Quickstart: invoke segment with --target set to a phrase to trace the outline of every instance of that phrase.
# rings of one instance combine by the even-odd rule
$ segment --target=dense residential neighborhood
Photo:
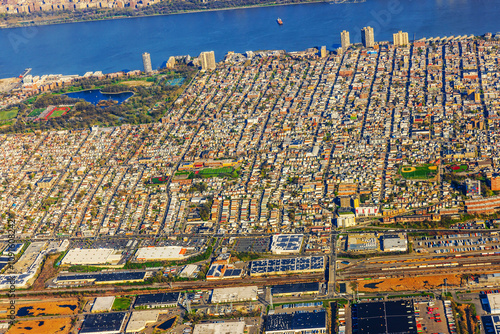
[[[481,37],[456,36],[418,40],[397,46],[382,41],[369,48],[356,44],[329,51],[314,48],[293,53],[280,50],[230,53],[211,70],[201,61],[183,65],[202,66],[175,99],[157,99],[140,109],[147,112],[165,109],[158,121],[107,127],[97,124],[82,128],[41,131],[29,127],[64,116],[69,123],[79,101],[63,100],[70,104],[42,106],[31,119],[18,117],[17,122],[25,122],[25,131],[9,132],[0,137],[0,171],[1,289],[15,287],[24,299],[41,292],[45,295],[32,304],[55,302],[49,297],[68,298],[65,304],[55,306],[70,308],[53,319],[67,333],[173,332],[178,333],[354,333],[373,325],[369,315],[384,309],[380,326],[399,326],[399,333],[436,332],[457,333],[455,321],[464,333],[486,321],[495,322],[497,291],[491,289],[499,272],[498,231],[500,203],[500,117],[500,85],[499,40],[490,34]],[[165,72],[151,70],[147,72],[89,73],[84,76],[25,76],[11,93],[1,95],[0,105],[6,110],[29,100],[33,103],[91,78],[128,80],[136,86],[155,87],[167,84]],[[40,308],[19,314],[42,322],[55,312],[40,313]],[[11,333],[23,333],[22,321],[10,325]],[[77,291],[79,296],[65,296],[64,291]],[[411,313],[402,325],[396,318]],[[471,303],[457,305],[460,295]],[[146,95],[140,88],[129,95]],[[97,104],[104,114],[109,105]],[[30,307],[20,298],[18,307]],[[175,72],[174,57],[168,68]],[[10,329],[0,323],[0,331]]]

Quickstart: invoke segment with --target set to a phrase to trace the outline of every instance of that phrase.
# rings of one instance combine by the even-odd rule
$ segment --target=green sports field
[[[59,117],[65,114],[71,110],[73,108],[71,107],[57,107],[46,117],[49,118],[54,118]]]
[[[214,176],[225,173],[231,173],[233,169],[232,167],[221,167],[223,168],[208,169],[204,169],[199,171],[200,174],[206,176]]]
[[[427,164],[426,165],[414,166],[404,166],[400,168],[399,172],[404,178],[409,179],[429,179],[435,177],[437,174],[438,169],[436,165]]]
[[[46,108],[38,108],[34,110],[27,116],[30,117],[36,117],[40,115],[45,109]]]

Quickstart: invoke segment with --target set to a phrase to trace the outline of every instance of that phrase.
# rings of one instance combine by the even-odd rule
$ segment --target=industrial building
[[[271,292],[273,296],[289,296],[299,294],[319,294],[320,286],[320,282],[311,282],[307,283],[300,283],[288,284],[276,285],[272,286]]]
[[[132,312],[130,319],[127,324],[125,332],[128,333],[136,333],[144,330],[147,325],[152,323],[156,323],[160,314],[160,310],[149,310],[145,311],[136,311]]]
[[[250,276],[257,276],[273,274],[280,275],[278,274],[299,273],[323,272],[325,268],[324,256],[310,256],[308,257],[301,257],[281,259],[267,259],[250,261]]]
[[[183,267],[182,271],[179,273],[179,277],[184,278],[186,278],[195,277],[199,271],[199,266],[190,264]]]
[[[500,316],[496,315],[491,315],[493,316],[485,316],[481,317],[482,322],[484,326],[485,333],[490,334],[500,334]]]
[[[2,253],[4,255],[10,255],[7,253],[13,253],[11,254],[16,255],[21,251],[24,244],[25,243],[10,243],[3,249]]]
[[[316,333],[326,333],[327,329],[326,312],[324,309],[318,310],[309,312],[301,311],[302,312],[272,314],[268,315],[265,321],[265,333],[268,334]]]
[[[257,301],[257,290],[258,290],[257,286],[244,286],[242,287],[220,288],[212,290],[212,294],[210,299],[211,303],[225,303],[230,302],[253,301]]]
[[[134,308],[155,308],[170,307],[174,307],[178,305],[180,297],[180,292],[174,292],[172,293],[163,293],[149,294],[141,295],[137,296],[134,304]]]
[[[245,333],[245,322],[243,321],[232,322],[224,321],[219,321],[215,323],[207,323],[199,324],[195,325],[194,329],[193,334],[217,334],[222,333],[241,334]]]
[[[122,256],[122,250],[107,249],[103,248],[97,249],[83,249],[77,248],[75,249],[71,249],[65,256],[61,262],[62,265],[87,265],[110,264],[117,264],[121,260]]]
[[[403,233],[399,233],[401,234],[387,234],[380,237],[381,249],[385,252],[403,252],[407,251],[408,247],[407,239],[405,234]]]
[[[121,328],[123,324],[126,317],[126,312],[119,312],[117,313],[112,313],[92,314],[86,315],[80,331],[80,333],[91,334],[113,334],[121,332]]]
[[[375,234],[369,233],[365,233],[361,234],[355,234],[357,235],[350,234],[347,239],[346,251],[375,251],[379,250],[379,246],[377,238]]]
[[[134,271],[132,272],[124,271],[121,272],[105,272],[91,273],[63,275],[58,276],[54,281],[57,285],[72,285],[95,284],[112,284],[116,283],[137,282],[143,282],[146,276],[146,271]]]
[[[496,284],[500,283],[500,273],[493,273],[491,274],[484,274],[479,276],[478,279],[478,283],[483,284]]]
[[[492,314],[500,314],[500,293],[491,293],[486,295],[487,304],[489,309],[489,312]]]
[[[114,302],[115,298],[114,296],[111,296],[107,297],[96,297],[92,306],[91,311],[91,312],[95,313],[102,312],[109,312],[111,309]]]
[[[178,246],[166,246],[162,247],[142,247],[138,249],[135,256],[138,261],[176,261],[185,259],[186,257],[187,248]]]
[[[398,300],[396,301],[375,302],[365,303],[359,303],[354,305],[352,311],[352,324],[353,328],[357,328],[357,333],[377,334],[396,333],[417,334],[417,325],[415,317],[415,310],[413,300]]]
[[[230,279],[241,278],[243,271],[242,269],[238,269],[231,265],[217,263],[213,263],[209,269],[206,275],[206,280],[226,279]]]
[[[279,235],[274,235],[272,239],[271,249],[271,253],[280,255],[287,254],[299,253],[300,251],[303,240],[303,234],[277,234]]]

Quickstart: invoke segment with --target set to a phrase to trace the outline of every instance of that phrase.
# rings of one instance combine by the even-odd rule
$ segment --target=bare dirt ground
[[[152,82],[141,80],[133,80],[129,81],[123,81],[121,84],[131,87],[142,86],[148,87],[154,84],[154,82]]]
[[[378,279],[360,282],[358,287],[359,291],[368,292],[402,291],[415,291],[422,292],[431,289],[440,289],[444,284],[444,279],[447,279],[447,287],[457,287],[461,285],[461,280],[460,275],[439,275],[437,276],[426,276],[416,277],[400,278]]]
[[[77,314],[79,310],[78,303],[77,299],[69,299],[71,300],[51,301],[52,302],[44,301],[39,302],[33,301],[16,301],[16,310],[17,314],[16,317],[29,316],[59,315],[72,315]],[[10,304],[8,300],[6,302],[0,304],[0,311],[7,311]],[[0,317],[5,317],[7,314],[7,312],[3,313],[0,313]]]
[[[71,329],[71,320],[70,316],[65,318],[52,319],[44,320],[37,320],[21,321],[15,324],[7,333],[10,334],[31,334],[29,333],[38,334],[68,334]]]
[[[50,279],[56,276],[58,271],[58,269],[54,267],[54,263],[59,256],[59,254],[54,254],[47,257],[43,266],[41,272],[38,276],[33,285],[33,290],[43,290],[45,287],[45,282]]]
[[[8,78],[4,79],[0,79],[0,93],[8,92],[11,90],[19,83],[20,79],[18,78]]]

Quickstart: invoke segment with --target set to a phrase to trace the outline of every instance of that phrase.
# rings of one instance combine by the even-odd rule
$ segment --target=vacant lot
[[[22,300],[16,301],[16,317],[32,316],[55,315],[72,315],[78,313],[78,303],[76,299],[67,300],[48,302],[20,301]],[[0,311],[6,311],[10,305],[8,299],[7,301],[0,304]],[[0,317],[6,318],[7,313],[0,313]]]
[[[15,324],[8,332],[8,334],[31,334],[29,333],[38,334],[66,334],[70,332],[71,326],[71,317],[66,318],[43,320],[39,320],[21,321]]]
[[[136,80],[133,80],[129,81],[124,81],[119,84],[122,84],[131,87],[141,86],[145,86],[148,87],[154,84],[154,82],[153,81],[149,82],[150,81]]]
[[[438,276],[425,276],[417,277],[399,278],[377,279],[359,282],[359,291],[373,292],[394,291],[413,291],[424,292],[430,289],[440,289],[444,284],[444,279],[447,279],[447,286],[450,288],[460,286],[461,282],[459,275],[440,275]]]
[[[33,290],[41,290],[45,288],[45,282],[51,278],[55,277],[58,271],[58,268],[54,267],[54,263],[57,259],[59,256],[59,254],[54,254],[47,257],[43,266],[40,274],[33,285]]]
[[[131,302],[131,300],[132,299],[124,297],[126,298],[115,298],[112,308],[115,311],[121,311],[128,310],[130,306]]]
[[[4,79],[0,79],[0,92],[8,92],[11,90],[19,83],[20,79],[18,78],[8,78]]]

